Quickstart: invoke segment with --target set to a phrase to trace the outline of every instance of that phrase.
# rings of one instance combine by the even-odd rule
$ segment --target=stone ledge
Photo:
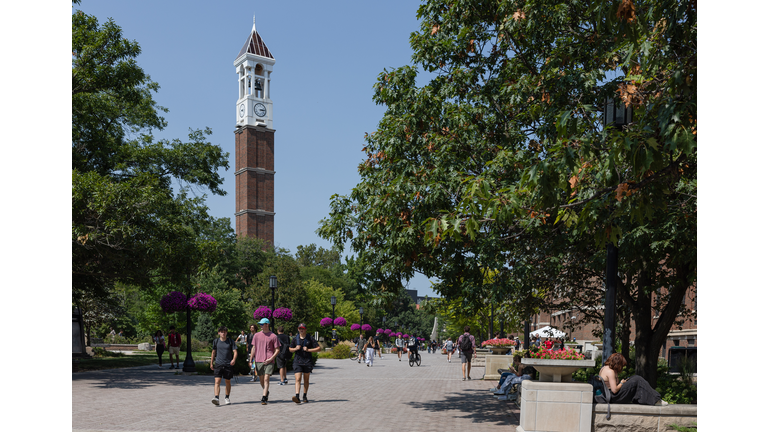
[[[683,416],[697,416],[697,405],[689,404],[681,404],[662,406],[653,406],[633,404],[610,404],[611,414],[649,415],[658,416],[666,415]],[[594,413],[607,413],[608,404],[595,404],[594,409]]]
[[[529,390],[550,390],[548,391],[557,390],[582,391],[592,391],[592,385],[587,383],[571,382],[562,383],[556,382],[545,382],[529,380],[524,380],[522,383],[522,388]],[[613,404],[610,409],[613,411]]]

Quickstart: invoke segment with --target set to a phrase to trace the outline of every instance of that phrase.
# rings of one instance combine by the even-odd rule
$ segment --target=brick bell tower
[[[267,241],[270,245],[274,245],[274,149],[273,104],[270,98],[271,76],[275,60],[256,29],[254,16],[253,28],[234,62],[238,79],[238,99],[236,105],[235,153],[236,203],[236,235],[241,236],[256,237]]]

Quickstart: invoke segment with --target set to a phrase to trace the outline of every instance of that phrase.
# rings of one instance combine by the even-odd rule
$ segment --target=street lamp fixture
[[[608,98],[605,105],[604,126],[612,126],[622,128],[629,124],[632,120],[632,110],[631,106],[625,106],[623,102],[620,99]]]
[[[271,302],[273,318],[274,317],[275,303],[275,292],[278,286],[277,281],[277,276],[273,275],[269,277],[269,287],[272,293],[272,304]]]

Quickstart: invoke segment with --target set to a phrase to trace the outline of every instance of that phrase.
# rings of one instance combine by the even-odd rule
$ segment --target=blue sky
[[[379,73],[386,69],[410,64],[409,34],[418,29],[417,1],[395,1],[386,3],[354,1],[230,2],[193,1],[184,3],[139,1],[123,2],[84,0],[78,8],[98,18],[101,23],[112,17],[123,30],[125,38],[138,41],[143,51],[136,61],[161,87],[155,98],[159,105],[168,108],[166,129],[155,134],[158,138],[185,138],[189,128],[212,127],[211,141],[230,153],[230,169],[224,173],[226,196],[208,196],[207,202],[213,216],[231,218],[234,226],[234,149],[235,107],[238,94],[234,60],[250,33],[255,13],[257,30],[276,59],[272,78],[271,97],[274,103],[275,153],[275,244],[295,252],[297,246],[314,243],[327,248],[330,244],[315,234],[319,221],[329,213],[329,198],[334,194],[346,195],[358,183],[357,164],[362,161],[363,133],[374,131],[385,109],[372,103],[373,86]],[[418,290],[420,295],[434,295],[425,276],[411,280],[409,288]]]

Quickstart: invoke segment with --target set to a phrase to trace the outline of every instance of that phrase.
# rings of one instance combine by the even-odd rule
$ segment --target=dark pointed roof
[[[256,30],[255,23],[248,38],[235,59],[240,58],[243,54],[248,53],[272,59],[274,58],[266,45],[261,37]]]

